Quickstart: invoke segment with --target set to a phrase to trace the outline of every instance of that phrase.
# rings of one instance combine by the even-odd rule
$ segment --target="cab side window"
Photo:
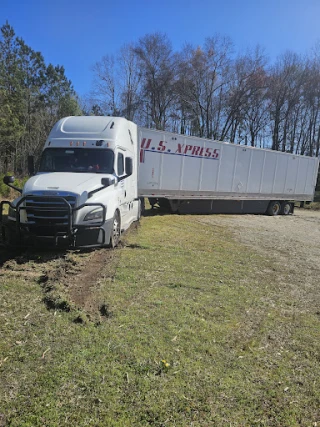
[[[120,176],[124,174],[124,157],[122,153],[118,153],[117,164],[117,170],[118,176]]]

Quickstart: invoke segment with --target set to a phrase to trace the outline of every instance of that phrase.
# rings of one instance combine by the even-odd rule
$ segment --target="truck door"
[[[128,188],[127,178],[119,181],[117,185],[118,195],[118,204],[120,209],[121,219],[121,229],[126,228],[126,223],[128,220],[129,205],[128,194]],[[125,175],[125,151],[119,148],[117,154],[116,168],[117,168],[116,172],[119,179]]]

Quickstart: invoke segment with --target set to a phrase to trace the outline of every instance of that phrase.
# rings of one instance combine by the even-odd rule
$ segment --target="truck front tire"
[[[118,244],[120,240],[121,231],[120,216],[118,211],[116,211],[113,218],[111,233],[110,238],[109,247],[111,248],[115,248]]]

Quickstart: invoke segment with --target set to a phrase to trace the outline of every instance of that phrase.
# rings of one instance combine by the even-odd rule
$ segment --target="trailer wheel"
[[[121,231],[120,224],[120,218],[119,213],[120,212],[116,211],[113,218],[113,221],[111,233],[109,245],[110,248],[115,248],[118,244],[120,240]]]
[[[281,212],[279,212],[283,215],[288,215],[290,214],[292,210],[292,206],[290,202],[283,202],[281,205]]]
[[[281,205],[279,201],[271,201],[269,204],[267,211],[267,214],[271,216],[275,216],[279,214],[281,209]]]

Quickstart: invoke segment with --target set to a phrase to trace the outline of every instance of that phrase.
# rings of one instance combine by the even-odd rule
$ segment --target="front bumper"
[[[12,246],[31,246],[66,247],[81,248],[100,247],[108,245],[110,241],[110,237],[113,225],[113,219],[105,220],[106,214],[106,208],[103,204],[97,203],[86,203],[76,207],[72,206],[70,202],[63,197],[59,196],[46,196],[45,199],[40,196],[32,196],[32,201],[36,207],[28,205],[29,196],[23,196],[15,206],[10,201],[2,201],[0,204],[0,223],[4,242],[6,230],[10,226],[10,235],[14,235],[12,242]],[[86,224],[76,224],[75,219],[78,212],[86,207],[101,208],[103,221]],[[15,215],[15,220],[4,219],[3,211],[5,206],[9,206],[11,213]]]

